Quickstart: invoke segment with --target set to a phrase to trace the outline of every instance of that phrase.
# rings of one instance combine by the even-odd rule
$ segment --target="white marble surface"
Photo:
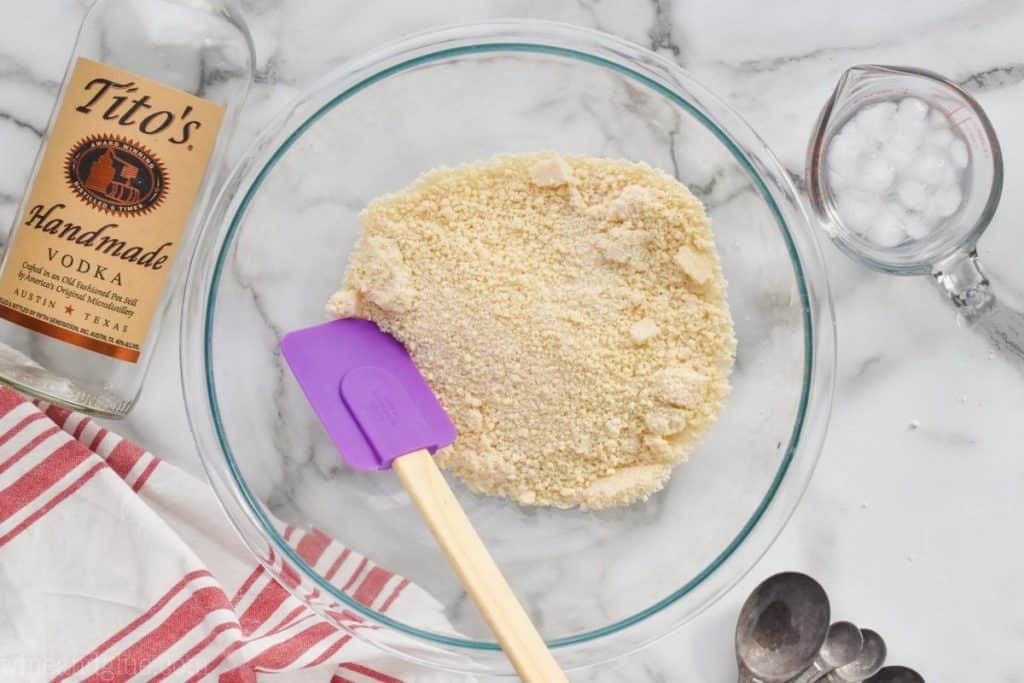
[[[797,513],[772,549],[740,585],[695,622],[635,655],[572,675],[574,681],[725,681],[733,677],[731,633],[740,601],[761,578],[787,568],[815,575],[831,593],[835,615],[877,629],[888,639],[892,661],[918,667],[930,681],[1024,681],[1024,548],[1020,526],[1024,520],[1023,375],[970,331],[958,327],[954,314],[926,279],[892,279],[863,270],[825,243],[839,326],[839,372],[832,426],[818,470]],[[244,11],[256,37],[260,78],[239,135],[242,142],[297,90],[331,66],[385,41],[442,24],[507,16],[556,19],[599,28],[651,47],[684,66],[749,120],[794,175],[801,176],[806,140],[818,110],[844,67],[861,62],[906,63],[937,70],[966,85],[984,105],[1000,135],[1006,160],[1006,188],[1002,205],[979,250],[997,282],[1009,292],[1024,292],[1024,271],[1018,266],[1024,242],[1015,214],[1024,207],[1019,187],[1024,160],[1024,133],[1017,131],[1024,111],[1024,5],[1011,0],[947,2],[868,0],[858,3],[794,1],[768,9],[760,3],[722,0],[683,3],[619,0],[537,3],[528,1],[418,3],[409,1],[245,0]],[[0,171],[0,224],[10,224],[86,1],[37,0],[0,9],[0,139],[5,159]],[[177,311],[161,339],[146,389],[136,411],[116,427],[174,463],[199,473],[178,384]]]

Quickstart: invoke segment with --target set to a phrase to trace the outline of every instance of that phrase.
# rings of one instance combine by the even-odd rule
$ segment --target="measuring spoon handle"
[[[813,683],[821,679],[828,674],[829,670],[827,664],[819,657],[813,661],[811,665],[798,676],[789,683]]]

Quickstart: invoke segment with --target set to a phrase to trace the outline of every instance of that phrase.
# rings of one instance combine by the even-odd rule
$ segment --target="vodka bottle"
[[[253,47],[248,31],[226,0],[98,0],[83,21],[60,93],[0,265],[0,380],[26,393],[84,411],[111,416],[124,416],[136,402],[170,297],[189,256],[197,227],[221,170],[227,137],[252,80]]]

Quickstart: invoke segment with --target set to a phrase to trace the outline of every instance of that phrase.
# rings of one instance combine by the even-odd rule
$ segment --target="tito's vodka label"
[[[202,181],[225,110],[221,106],[133,74],[84,58],[76,62],[12,244],[8,248],[0,283],[0,317],[47,336],[127,362],[136,362],[162,296],[174,258]]]

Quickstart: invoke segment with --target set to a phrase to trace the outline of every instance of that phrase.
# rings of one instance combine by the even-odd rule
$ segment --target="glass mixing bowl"
[[[429,168],[488,158],[497,153],[544,150],[637,160],[671,173],[697,193],[712,219],[739,341],[731,395],[711,434],[663,491],[632,507],[595,513],[531,508],[473,494],[455,480],[456,494],[561,664],[569,669],[608,660],[634,650],[688,621],[720,597],[754,565],[783,527],[806,486],[821,448],[830,408],[835,356],[834,322],[822,261],[808,219],[783,168],[745,122],[679,68],[647,50],[605,34],[558,24],[516,21],[452,28],[409,39],[342,66],[305,94],[256,142],[223,191],[191,263],[182,334],[183,381],[190,419],[202,459],[226,511],[255,555],[298,596],[359,639],[430,666],[468,672],[511,673],[506,661],[392,473],[357,473],[344,466],[283,362],[278,346],[284,332],[324,321],[324,303],[339,283],[359,229],[358,212],[376,196],[401,189]],[[320,563],[306,561],[294,538],[314,528],[419,586],[419,599],[385,606],[336,581]]]

